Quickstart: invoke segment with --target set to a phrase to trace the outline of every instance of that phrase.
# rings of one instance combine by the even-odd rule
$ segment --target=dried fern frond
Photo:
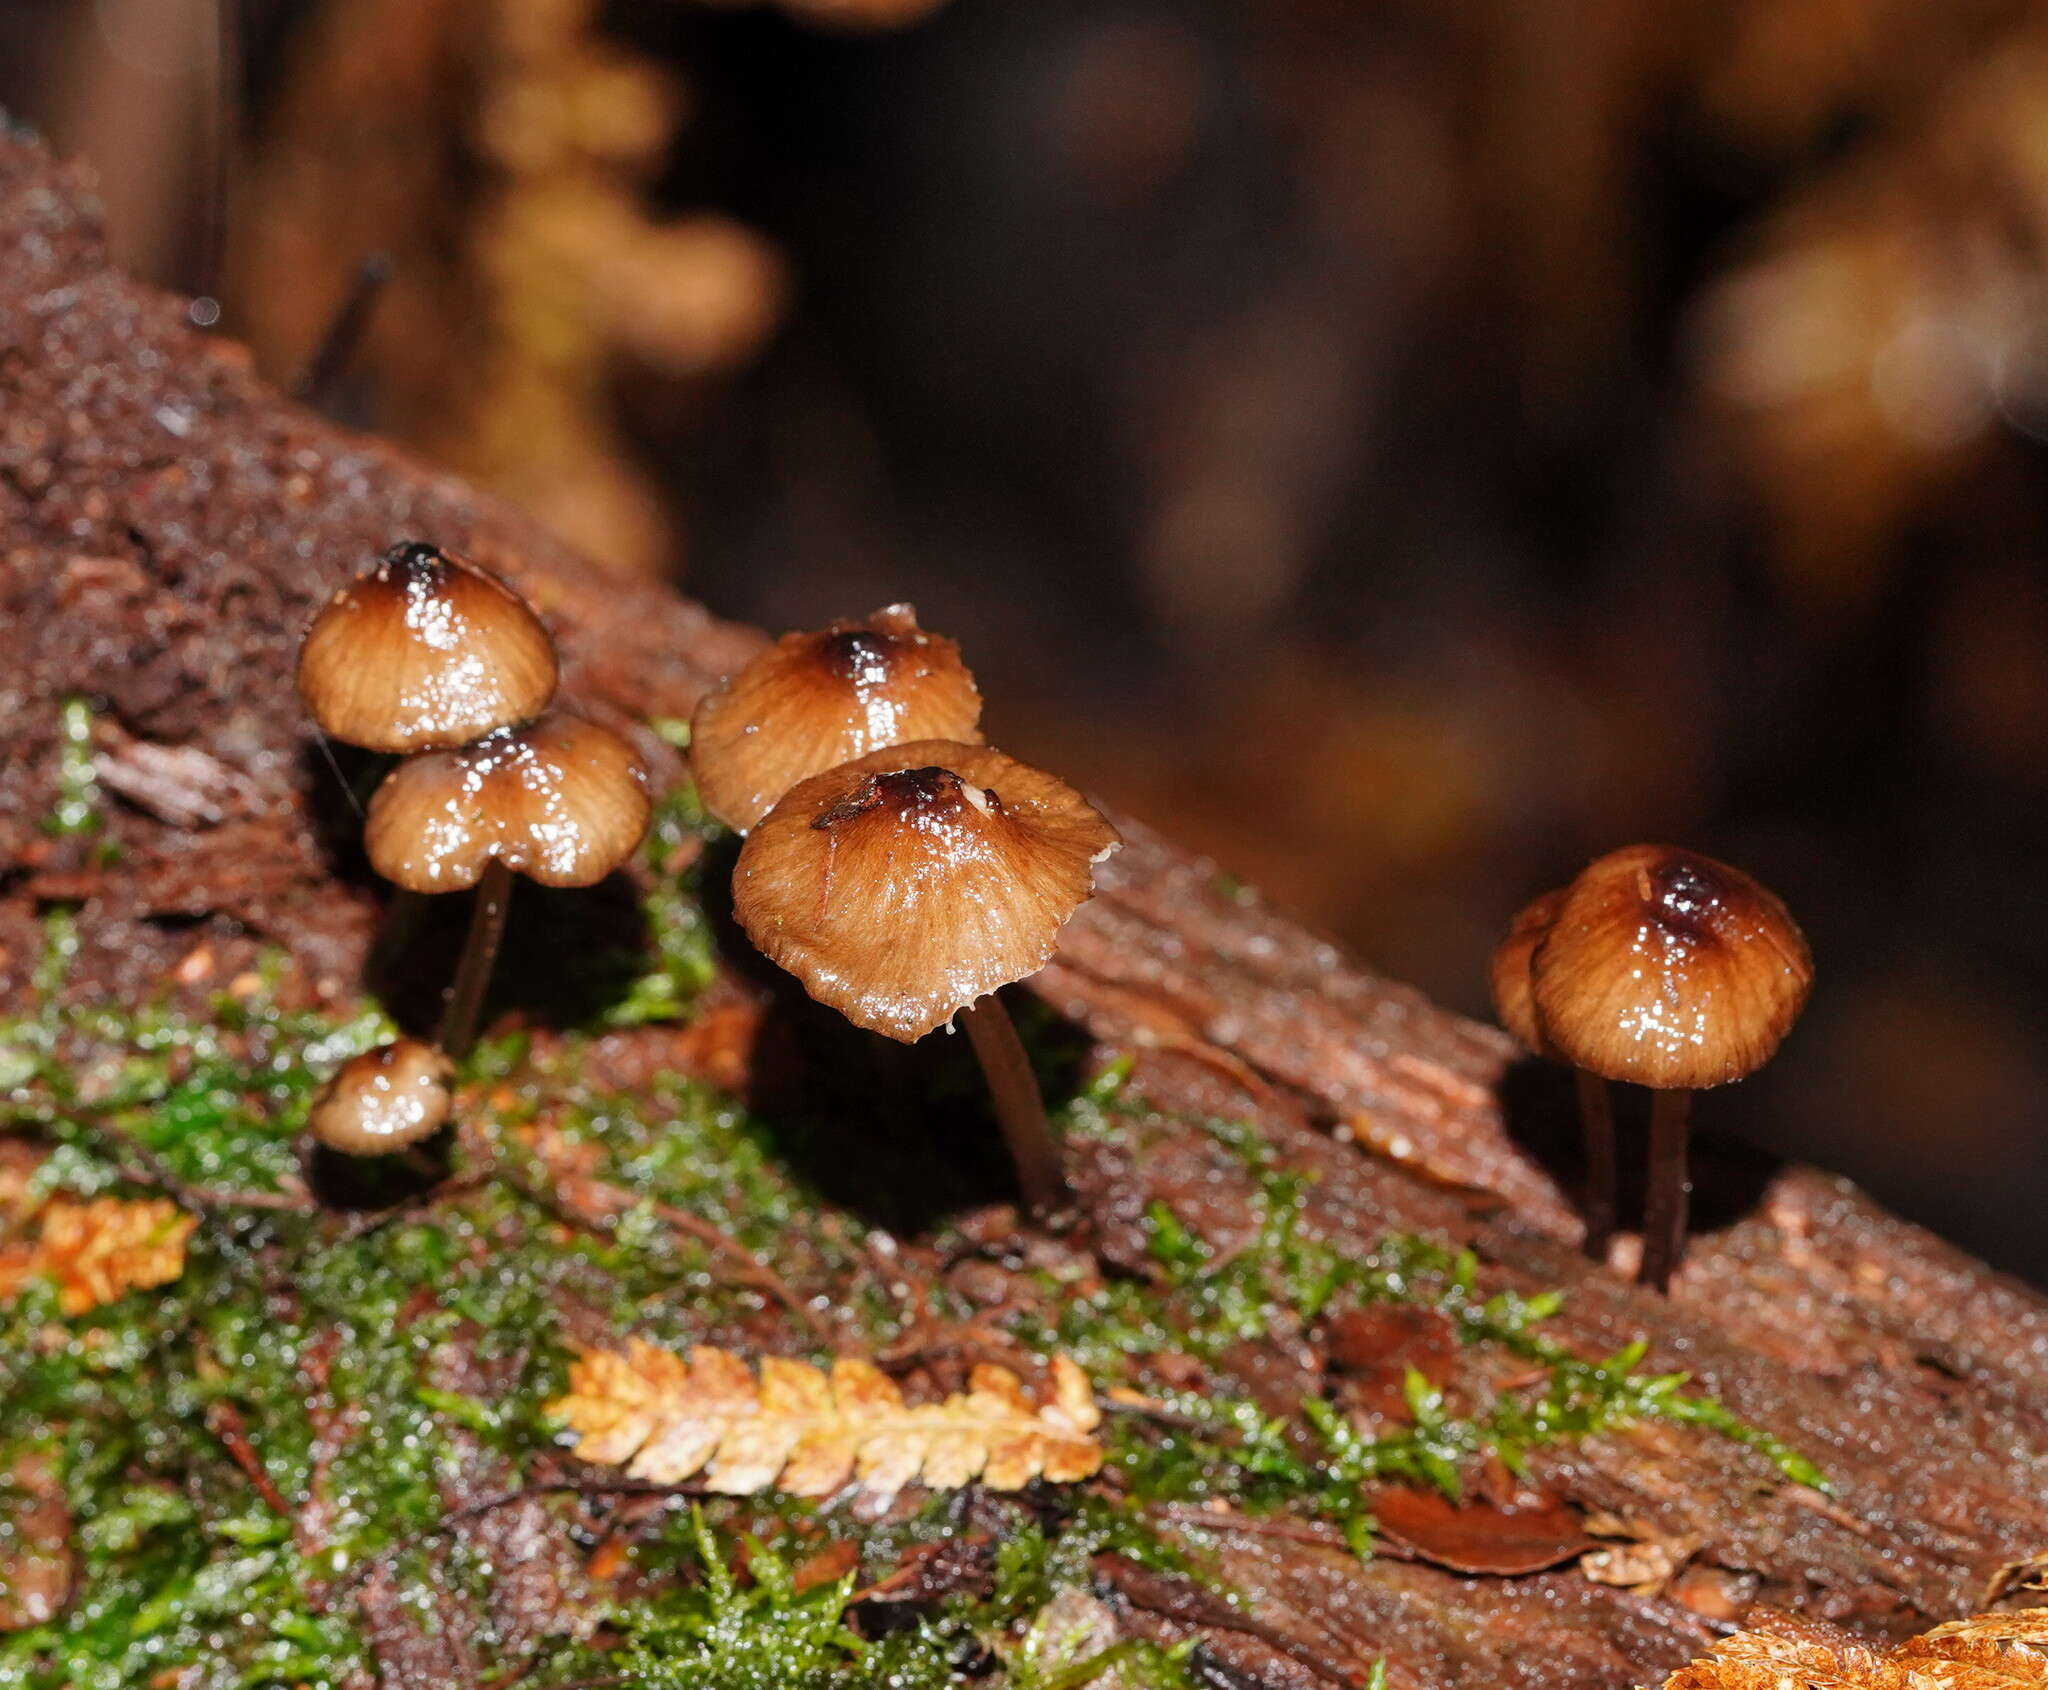
[[[1835,1626],[1787,1615],[1773,1615],[1717,1644],[1711,1654],[1667,1678],[1664,1690],[2015,1690],[2048,1688],[2048,1610],[1980,1614],[1943,1625],[1888,1650],[1878,1649]]]
[[[772,1357],[760,1361],[758,1380],[742,1358],[713,1346],[695,1346],[687,1358],[634,1338],[623,1349],[586,1351],[571,1367],[569,1392],[549,1406],[578,1436],[575,1454],[594,1463],[624,1463],[629,1476],[667,1485],[703,1472],[711,1490],[746,1495],[771,1486],[796,1496],[828,1496],[852,1480],[868,1492],[887,1497],[914,1480],[942,1490],[977,1479],[994,1490],[1015,1490],[1036,1477],[1071,1483],[1099,1470],[1104,1454],[1092,1435],[1101,1418],[1086,1374],[1066,1356],[1052,1359],[1052,1402],[1034,1406],[1011,1371],[991,1364],[974,1367],[967,1391],[935,1404],[908,1406],[893,1382],[868,1360],[840,1356],[827,1373],[807,1363]]]
[[[13,1296],[28,1277],[45,1277],[57,1282],[60,1309],[67,1315],[81,1314],[136,1290],[169,1283],[183,1274],[186,1241],[197,1222],[167,1199],[127,1200],[107,1196],[82,1202],[55,1196],[40,1208],[38,1237],[32,1242],[0,1247],[0,1300]]]

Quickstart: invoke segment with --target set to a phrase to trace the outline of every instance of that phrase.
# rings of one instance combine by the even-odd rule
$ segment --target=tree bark
[[[1230,1683],[1319,1685],[1317,1659],[1355,1669],[1384,1654],[1401,1685],[1595,1687],[1646,1681],[1699,1651],[1717,1625],[1713,1583],[1881,1633],[1908,1633],[1975,1608],[1998,1568],[2048,1549],[2048,1304],[1816,1171],[1781,1170],[1737,1222],[1698,1240],[1666,1303],[1579,1255],[1576,1220],[1556,1185],[1504,1126],[1497,1090],[1511,1044],[1366,971],[1134,822],[1035,990],[1102,1044],[1139,1053],[1133,1084],[1158,1112],[1076,1173],[1082,1201],[1098,1231],[1175,1194],[1176,1169],[1228,1188],[1193,1120],[1222,1115],[1256,1122],[1282,1162],[1313,1174],[1310,1223],[1336,1237],[1412,1231],[1477,1251],[1491,1285],[1567,1291],[1561,1338],[1591,1354],[1646,1335],[1653,1367],[1686,1370],[1737,1413],[1819,1459],[1836,1494],[1806,1492],[1727,1439],[1660,1421],[1538,1455],[1537,1476],[1573,1502],[1688,1558],[1702,1578],[1641,1595],[1569,1568],[1518,1578],[1476,1578],[1276,1536],[1223,1538],[1223,1568],[1251,1600],[1261,1631],[1201,1625],[1120,1596],[1128,1625],[1169,1635],[1202,1629],[1208,1657]],[[602,577],[512,510],[371,440],[346,434],[266,388],[235,347],[189,329],[180,304],[113,273],[81,180],[25,141],[0,138],[0,608],[7,626],[0,732],[0,1004],[31,996],[42,906],[59,898],[82,906],[69,990],[89,997],[159,990],[197,944],[229,970],[267,945],[285,948],[307,996],[340,1000],[355,989],[378,907],[378,888],[349,843],[350,817],[292,690],[298,633],[328,591],[398,538],[429,537],[506,574],[560,631],[568,692],[618,725],[678,715],[761,640],[664,590]],[[37,826],[60,792],[62,700],[95,701],[99,782],[119,800],[101,841],[49,837]],[[674,755],[643,731],[641,747],[664,779],[677,774]]]

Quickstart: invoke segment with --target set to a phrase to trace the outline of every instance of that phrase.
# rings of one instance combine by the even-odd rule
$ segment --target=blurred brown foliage
[[[682,385],[750,358],[780,316],[784,272],[772,248],[736,222],[709,214],[657,218],[644,193],[688,109],[684,72],[618,49],[596,34],[596,0],[506,0],[485,8],[443,0],[335,0],[304,23],[291,45],[237,204],[234,293],[260,358],[279,369],[316,341],[341,279],[366,252],[389,253],[397,279],[380,308],[364,362],[378,423],[476,479],[514,495],[599,562],[640,573],[672,563],[680,546],[650,477],[622,434],[609,388],[622,362]]]
[[[2048,1274],[2035,1214],[2048,1190],[2048,913],[2034,865],[2048,841],[2048,585],[2037,556],[2048,515],[2048,21],[2024,0],[1607,0],[1370,0],[784,0],[253,0],[247,7],[227,318],[280,377],[297,367],[365,252],[399,259],[342,409],[524,500],[613,568],[676,571],[721,611],[792,627],[906,596],[967,645],[991,696],[992,736],[1137,810],[1452,1004],[1483,1010],[1483,957],[1519,902],[1626,839],[1675,838],[1755,871],[1806,921],[1821,969],[1814,1011],[1768,1077],[1704,1110],[1703,1126],[1848,1168],[1930,1221],[2009,1262]],[[207,172],[175,173],[139,139],[152,124],[204,153],[206,75],[135,68],[211,0],[32,1],[0,34],[55,137],[101,157],[146,269],[191,278]]]

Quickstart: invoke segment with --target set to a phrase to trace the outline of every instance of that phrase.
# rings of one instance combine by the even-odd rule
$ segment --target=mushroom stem
[[[483,870],[476,888],[469,929],[443,1012],[435,1042],[451,1060],[461,1062],[474,1042],[482,1003],[504,931],[514,873],[501,859],[493,858]]]
[[[1688,1133],[1691,1090],[1659,1089],[1652,1092],[1649,1146],[1648,1190],[1638,1282],[1665,1293],[1684,1252],[1689,1209]]]
[[[1618,1185],[1615,1134],[1609,1083],[1601,1077],[1581,1068],[1575,1071],[1583,1136],[1586,1172],[1583,1208],[1585,1229],[1584,1250],[1595,1261],[1604,1260],[1617,1221]]]
[[[1060,1152],[1049,1123],[1035,1075],[1011,1017],[996,995],[990,994],[960,1011],[959,1020],[965,1027],[983,1071],[1029,1212],[1041,1220],[1058,1207],[1066,1191]]]

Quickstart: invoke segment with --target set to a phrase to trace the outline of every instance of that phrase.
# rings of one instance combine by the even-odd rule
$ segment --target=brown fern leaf
[[[57,1282],[60,1309],[67,1315],[81,1314],[137,1290],[172,1282],[183,1273],[186,1241],[197,1222],[167,1199],[129,1200],[105,1197],[82,1202],[54,1196],[38,1211],[39,1231],[35,1241],[0,1247],[0,1300],[12,1296],[29,1277],[45,1277]]]
[[[675,1483],[702,1472],[712,1491],[746,1495],[771,1486],[796,1496],[825,1497],[852,1481],[870,1493],[887,1497],[915,1480],[942,1490],[977,1479],[994,1490],[1015,1490],[1038,1476],[1060,1483],[1088,1478],[1100,1468],[1104,1454],[1092,1435],[1101,1420],[1091,1385],[1079,1367],[1063,1355],[1051,1361],[1053,1401],[1035,1407],[1009,1369],[976,1365],[967,1391],[935,1404],[907,1406],[894,1383],[868,1360],[840,1356],[827,1373],[807,1363],[772,1357],[760,1361],[758,1381],[744,1360],[717,1347],[695,1346],[688,1357],[630,1338],[623,1350],[588,1350],[571,1367],[569,1392],[549,1406],[578,1436],[575,1454],[588,1462],[625,1465],[629,1476],[658,1484]]]
[[[2048,1690],[2048,1612],[2034,1610],[2014,1613],[1985,1613],[1946,1624],[1889,1650],[1878,1649],[1831,1625],[1787,1615],[1764,1615],[1753,1628],[1721,1640],[1711,1653],[1667,1678],[1664,1690]]]

